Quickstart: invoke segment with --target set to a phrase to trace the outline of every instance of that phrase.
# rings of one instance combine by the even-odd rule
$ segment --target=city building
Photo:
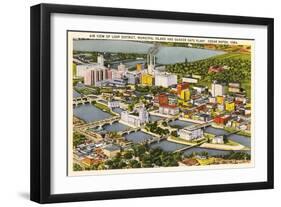
[[[217,104],[224,104],[224,96],[216,96],[216,100]]]
[[[179,113],[179,108],[176,106],[175,106],[165,105],[167,106],[163,105],[159,107],[159,112],[160,114],[171,115],[175,115]]]
[[[225,102],[225,109],[226,111],[231,112],[235,110],[235,103],[233,102]]]
[[[196,92],[200,94],[206,91],[207,87],[201,86],[193,86],[193,88]]]
[[[150,53],[150,54],[147,55],[147,68],[148,66],[147,70],[148,74],[149,74],[153,75],[155,70],[156,58],[155,56]]]
[[[168,96],[168,105],[171,106],[176,106],[178,101],[178,97],[176,95],[170,94]]]
[[[245,116],[250,115],[251,115],[251,107],[246,107],[244,111],[244,115],[247,115]]]
[[[127,111],[125,111],[121,112],[121,121],[123,121],[128,124],[131,125],[136,126],[134,127],[139,127],[143,124],[149,122],[149,114],[144,106],[145,105],[141,105],[138,109],[131,113],[130,113]]]
[[[216,144],[224,144],[224,140],[223,135],[221,136],[217,136],[212,139],[211,143]]]
[[[123,73],[124,75],[127,71],[128,73],[128,68],[126,68],[126,66],[122,63],[120,63],[117,68],[118,68],[118,71]]]
[[[99,55],[97,59],[98,60],[97,63],[85,64],[81,64],[76,66],[76,75],[79,77],[85,77],[86,70],[87,71],[97,67],[105,69],[104,64],[104,59],[102,55]]]
[[[244,94],[236,94],[235,99],[235,101],[239,101],[243,103],[244,105],[247,101],[247,99]]]
[[[87,85],[101,86],[102,82],[108,80],[108,69],[105,67],[98,64],[94,64],[96,65],[92,65],[92,67],[88,69],[84,72],[84,84]]]
[[[182,82],[192,83],[195,84],[193,83],[198,83],[198,79],[191,77],[183,77],[182,80]]]
[[[143,68],[143,64],[138,63],[137,65],[136,63],[136,71],[141,72],[141,71]]]
[[[218,111],[222,111],[221,112],[225,110],[225,105],[223,104],[218,104],[217,107]]]
[[[108,107],[111,109],[115,108],[119,108],[120,106],[120,102],[119,101],[111,100],[112,101],[108,101]]]
[[[155,85],[157,86],[168,87],[172,85],[177,84],[177,76],[175,74],[163,73],[159,73],[155,74]]]
[[[179,130],[179,133],[178,133],[181,138],[186,140],[189,141],[196,139],[199,139],[203,137],[203,132],[202,128],[195,126],[189,126]]]
[[[214,97],[209,97],[209,103],[215,104],[216,102],[217,104],[216,98]]]
[[[97,59],[97,63],[102,66],[104,66],[104,59],[103,55],[98,55]]]
[[[198,116],[199,116],[199,120],[206,122],[210,121],[211,119],[211,115],[204,113],[199,113]]]
[[[77,65],[76,68],[76,75],[79,77],[83,77],[85,76],[85,72],[89,69],[91,69],[93,66],[93,64],[80,64],[82,65]]]
[[[108,80],[112,80],[112,72],[113,74],[112,69],[108,69],[110,70],[107,70],[107,74]]]
[[[225,88],[226,88],[224,84],[216,83],[218,82],[214,81],[211,86],[211,91],[210,91],[213,97],[220,96],[226,95],[225,94]]]
[[[201,79],[202,79],[202,76],[201,75],[193,74],[192,73],[192,78]]]
[[[112,79],[114,80],[110,80],[106,83],[108,83],[108,85],[120,87],[124,87],[126,84],[128,82],[124,79]]]
[[[144,85],[152,86],[154,81],[154,77],[150,74],[144,73],[141,75],[141,84]]]
[[[190,90],[188,89],[183,89],[185,90],[181,90],[180,97],[181,99],[185,101],[189,101],[191,96]]]
[[[141,73],[137,71],[129,71],[126,73],[126,77],[128,78],[128,84],[134,84],[132,85],[137,84],[138,84],[140,79]]]
[[[240,85],[239,83],[229,83],[228,87],[228,91],[234,93],[240,93],[241,92]]]
[[[229,115],[226,115],[222,116],[218,116],[214,118],[214,122],[217,124],[220,124],[225,125],[230,118],[230,116]]]
[[[208,73],[213,73],[211,72],[218,73],[224,71],[224,67],[222,66],[217,65],[213,66],[210,66],[208,70]]]
[[[185,82],[181,82],[183,83],[178,83],[177,86],[177,92],[178,96],[182,96],[181,95],[182,90],[184,90],[189,88],[189,83]]]
[[[109,78],[113,80],[116,79],[121,79],[125,76],[125,72],[123,70],[113,69],[112,69],[110,70],[111,74],[111,78]]]
[[[158,102],[160,106],[163,105],[168,105],[168,95],[163,93],[164,94],[158,94],[160,95],[156,96],[156,102]]]
[[[103,148],[103,152],[107,157],[111,158],[116,156],[121,151],[119,146],[112,144],[110,144],[108,145]]]
[[[82,159],[81,162],[81,163],[87,167],[91,167],[92,165],[101,163],[103,161],[100,159],[95,159],[88,157],[86,157]]]

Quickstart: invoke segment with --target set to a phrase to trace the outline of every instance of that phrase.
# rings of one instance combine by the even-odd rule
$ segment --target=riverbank
[[[245,146],[238,143],[235,143],[235,145],[217,144],[207,143],[206,140],[203,144],[201,140],[201,143],[191,142],[189,142],[189,141],[174,137],[168,137],[167,140],[171,142],[177,143],[178,144],[182,144],[190,146],[195,146],[201,148],[213,149],[218,150],[234,151],[241,150],[251,150],[247,147],[245,147]]]
[[[189,141],[174,137],[169,136],[167,139],[167,141],[173,142],[179,144],[181,144],[190,146],[194,146],[198,143],[193,142],[189,142]]]
[[[249,150],[249,148],[245,147],[246,146],[236,143],[238,144],[234,146],[232,145],[220,144],[204,143],[197,147],[207,148],[210,149],[225,150],[233,151],[240,150]]]

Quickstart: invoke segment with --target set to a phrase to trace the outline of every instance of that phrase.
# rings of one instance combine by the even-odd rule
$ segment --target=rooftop
[[[103,148],[109,151],[113,151],[120,150],[120,147],[116,145],[111,144],[106,146]]]

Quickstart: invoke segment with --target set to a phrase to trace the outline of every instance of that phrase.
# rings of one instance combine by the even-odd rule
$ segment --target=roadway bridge
[[[240,132],[242,130],[236,130],[236,131],[225,134],[221,134],[214,136],[217,137],[221,137],[222,136],[227,138],[228,137],[233,134],[236,134]]]
[[[77,105],[90,103],[90,100],[86,97],[76,97],[78,98],[73,98],[73,106],[77,106]]]
[[[92,103],[93,101],[97,101],[99,100],[97,96],[91,95],[83,95],[79,97],[77,97],[72,99],[73,105],[74,106],[78,106],[76,105],[83,104]]]
[[[199,145],[188,145],[185,147],[174,151],[174,153],[179,152],[181,152],[194,147]]]
[[[122,136],[127,135],[134,132],[141,131],[141,128],[131,128],[125,131],[118,132],[118,134],[120,134]]]
[[[111,125],[116,122],[120,120],[120,116],[115,116],[105,119],[97,121],[92,122],[82,125],[79,126],[79,128],[94,128],[98,127],[100,128],[107,124],[110,124]]]
[[[140,142],[140,144],[148,144],[149,145],[154,143],[158,143],[163,140],[164,140],[168,139],[165,137],[153,137],[147,140],[143,140],[145,141]]]
[[[160,124],[164,122],[168,122],[166,123],[171,122],[178,120],[180,119],[177,117],[171,117],[169,118],[161,119],[157,121],[156,122]]]
[[[156,55],[159,50],[159,47],[162,45],[158,44],[154,44],[153,47],[149,48],[148,53],[148,55]]]
[[[84,104],[91,103],[97,99],[91,96],[84,95],[84,96],[73,98],[73,106],[76,106],[80,104]]]

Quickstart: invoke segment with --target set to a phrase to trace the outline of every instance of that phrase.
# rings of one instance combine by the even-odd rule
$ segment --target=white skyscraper
[[[169,86],[177,84],[177,76],[175,74],[161,73],[156,73],[155,76],[155,85],[158,86],[169,87]]]
[[[154,72],[156,61],[156,57],[154,55],[150,54],[148,55],[147,56],[147,60],[148,74],[154,74]]]
[[[132,114],[134,113],[128,113],[130,112],[126,111],[121,112],[121,121],[122,121],[130,125],[132,125],[136,127],[140,127],[143,124],[149,122],[149,114],[144,106],[145,105],[141,105],[137,110],[138,110],[138,115]]]
[[[139,118],[141,123],[144,123],[149,121],[149,114],[146,110],[145,106],[142,104],[139,109]]]
[[[97,63],[102,66],[104,66],[104,59],[103,55],[98,55],[97,59]]]
[[[218,82],[214,81],[211,86],[211,93],[213,97],[225,95],[225,85],[217,83]]]
[[[100,86],[102,82],[108,80],[108,69],[106,67],[95,64],[97,65],[92,65],[92,67],[88,69],[84,72],[84,83],[85,85],[89,85]]]
[[[124,73],[125,74],[128,70],[126,67],[123,63],[120,63],[118,66],[118,71]]]

